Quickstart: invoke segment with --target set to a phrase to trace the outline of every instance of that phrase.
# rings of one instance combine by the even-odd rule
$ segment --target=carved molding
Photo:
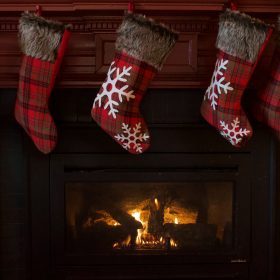
[[[99,74],[104,74],[106,73],[111,62],[113,58],[114,52],[115,46],[114,48],[114,43],[116,38],[116,34],[96,34],[95,38],[96,46],[96,73]]]
[[[67,17],[67,19],[64,17],[50,17],[63,22],[72,24],[72,32],[100,32],[105,31],[107,32],[116,30],[121,22],[122,16],[109,17],[104,16],[102,17],[79,17],[81,18],[73,17]],[[173,29],[179,32],[214,32],[217,28],[217,17],[211,20],[208,16],[200,17],[199,19],[192,17],[163,17],[161,16],[159,20],[163,22],[168,26]],[[13,18],[1,17],[0,20],[0,32],[17,32],[18,22],[18,17]],[[156,19],[158,17],[153,17]]]

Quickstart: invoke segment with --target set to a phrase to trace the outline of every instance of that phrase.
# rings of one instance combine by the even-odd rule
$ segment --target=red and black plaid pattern
[[[51,91],[49,87],[52,77],[54,66],[54,64],[49,62],[33,58],[29,56],[24,56],[23,59],[20,71],[19,84],[15,108],[15,115],[16,119],[26,132],[32,139],[37,148],[44,153],[48,153],[55,147],[57,138],[57,132],[55,124],[50,114],[48,107],[48,102]]]
[[[136,154],[142,153],[147,150],[150,144],[150,135],[145,121],[140,113],[139,108],[142,99],[150,82],[156,73],[156,69],[144,62],[138,60],[124,52],[116,52],[115,57],[109,69],[106,79],[103,84],[94,101],[91,113],[93,118],[99,126],[124,148],[131,153]]]
[[[271,71],[269,79],[265,85],[260,90],[257,94],[256,98],[252,102],[252,113],[255,118],[259,121],[265,124],[273,129],[273,130],[280,141],[280,49],[277,49],[274,54],[272,60]]]
[[[247,86],[254,69],[254,64],[232,56],[221,51],[218,53],[216,67],[212,80],[210,88],[208,88],[201,106],[201,113],[208,123],[217,129],[223,137],[227,139],[234,147],[241,147],[252,135],[252,128],[241,106],[241,99],[244,91]],[[216,93],[216,98],[210,98],[211,93]],[[220,64],[224,65],[224,68],[218,69]],[[213,99],[216,103],[216,105],[213,104]]]
[[[54,62],[50,62],[24,55],[23,58],[20,70],[18,91],[15,106],[15,117],[17,121],[31,138],[38,149],[44,153],[49,153],[55,148],[57,140],[57,131],[56,126],[48,108],[49,98],[54,85],[55,78],[57,75],[70,35],[69,31],[65,30],[62,40],[60,44],[56,59]]]

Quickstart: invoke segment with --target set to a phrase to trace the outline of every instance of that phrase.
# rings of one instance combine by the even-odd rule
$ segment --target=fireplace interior
[[[127,183],[108,183],[90,184],[70,183],[66,185],[66,198],[67,242],[68,251],[81,249],[90,252],[118,250],[131,252],[131,250],[139,252],[144,250],[165,251],[189,250],[198,248],[202,250],[213,250],[221,248],[230,248],[232,244],[232,183],[226,183]]]

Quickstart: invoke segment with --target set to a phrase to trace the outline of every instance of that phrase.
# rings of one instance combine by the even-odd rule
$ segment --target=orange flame
[[[159,208],[159,202],[157,198],[155,198],[154,201],[155,205],[157,210],[159,210],[160,206]]]

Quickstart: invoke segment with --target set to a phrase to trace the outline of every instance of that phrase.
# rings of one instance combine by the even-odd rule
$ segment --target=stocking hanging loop
[[[233,11],[234,11],[238,10],[238,4],[236,0],[228,0],[227,5],[226,4],[227,8],[228,8],[232,10]]]
[[[134,13],[135,9],[135,5],[133,1],[132,0],[128,2],[128,12],[133,13]]]
[[[42,7],[40,5],[36,5],[35,9],[35,13],[39,16],[43,15],[42,14]]]

